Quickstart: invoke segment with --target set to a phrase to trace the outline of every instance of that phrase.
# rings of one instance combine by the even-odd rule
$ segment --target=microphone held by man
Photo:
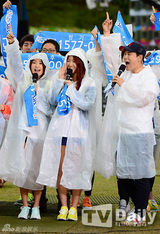
[[[126,66],[123,64],[121,64],[118,71],[117,75],[113,77],[112,84],[112,89],[116,84],[117,82],[120,87],[123,82],[118,82],[120,81],[124,81],[120,78],[121,74],[125,71]]]

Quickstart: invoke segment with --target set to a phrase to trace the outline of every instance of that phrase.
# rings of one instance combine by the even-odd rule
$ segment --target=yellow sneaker
[[[77,221],[78,220],[77,213],[77,209],[73,207],[71,207],[68,214],[67,220],[72,221]]]
[[[156,201],[154,200],[148,200],[147,212],[152,211],[158,211],[158,205]]]
[[[57,217],[57,220],[62,221],[63,221],[67,220],[68,210],[67,206],[61,206],[61,208],[59,212],[60,213]]]

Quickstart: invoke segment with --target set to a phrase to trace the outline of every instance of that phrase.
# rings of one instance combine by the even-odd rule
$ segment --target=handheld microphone
[[[123,64],[121,64],[118,71],[117,75],[120,76],[125,70],[126,66]],[[116,84],[116,82],[112,82],[111,88],[112,87],[113,88]]]
[[[68,68],[67,67],[66,80],[73,80],[71,78],[73,75],[72,69]]]
[[[37,73],[33,73],[32,79],[33,83],[36,83],[38,79],[38,74]]]

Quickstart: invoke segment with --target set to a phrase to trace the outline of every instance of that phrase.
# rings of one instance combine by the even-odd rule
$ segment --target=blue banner
[[[123,20],[122,16],[120,12],[118,12],[117,19],[115,24],[113,28],[113,32],[115,33],[119,33],[121,34],[121,38],[124,46],[126,46],[132,42],[133,42],[133,40]]]
[[[37,113],[36,102],[35,85],[33,84],[31,85],[30,85],[28,89],[24,92],[24,98],[26,110],[27,117],[28,121],[28,126],[30,127],[39,125],[38,124]]]
[[[5,78],[6,74],[5,73],[6,67],[2,66],[0,66],[0,78]]]
[[[64,62],[64,58],[63,56],[49,53],[45,53],[47,54],[50,66],[50,70],[59,70],[60,68],[61,67],[62,67]],[[24,70],[26,65],[26,64],[29,59],[35,54],[37,53],[22,53],[21,56],[23,67]]]
[[[159,65],[160,63],[160,55],[156,52],[152,52],[148,57],[148,58],[144,60],[144,65]]]
[[[32,47],[32,49],[41,49],[41,47],[44,41],[45,41],[48,39],[53,39],[57,41],[60,46],[60,51],[69,51],[75,48],[81,48],[85,51],[86,51],[95,47],[94,39],[91,33],[76,33],[60,32],[44,31],[43,31],[36,33],[34,37],[35,41]]]
[[[57,103],[58,101],[57,111],[59,115],[63,115],[63,116],[68,114],[70,112],[72,103],[70,100],[70,98],[66,95],[67,85],[66,83],[64,87],[64,88],[59,94],[56,98]]]
[[[155,26],[155,30],[158,31],[160,31],[160,12],[156,12],[155,14],[154,12],[154,15],[156,19],[155,23],[154,21]]]
[[[1,45],[1,49],[4,61],[5,66],[7,66],[6,57],[7,57],[6,53],[5,48],[7,44],[7,36],[10,32],[10,25],[12,26],[12,30],[15,37],[17,37],[18,21],[17,6],[15,5],[11,5],[9,9],[6,9],[6,7],[3,11],[4,16],[1,18],[0,25],[0,29]]]

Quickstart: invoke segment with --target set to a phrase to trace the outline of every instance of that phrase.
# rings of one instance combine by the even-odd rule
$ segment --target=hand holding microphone
[[[124,80],[120,78],[120,76],[125,70],[126,66],[123,64],[121,64],[121,66],[119,68],[117,75],[113,77],[112,84],[112,89],[116,84],[117,83],[120,87],[124,81]]]
[[[66,76],[66,80],[71,80],[72,82],[73,73],[72,69],[68,68],[67,69]]]
[[[67,67],[66,78],[65,83],[67,83],[67,86],[70,86],[72,83],[73,72],[72,69],[68,68]]]

